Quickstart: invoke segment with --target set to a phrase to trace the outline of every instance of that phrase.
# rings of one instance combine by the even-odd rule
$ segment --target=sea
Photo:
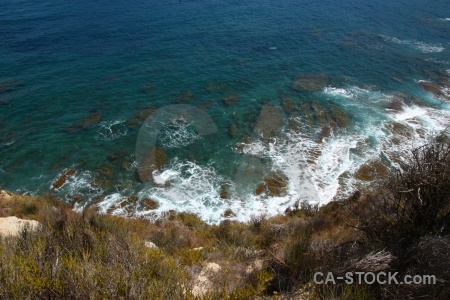
[[[92,206],[101,212],[140,218],[157,219],[174,211],[195,213],[208,223],[217,223],[227,219],[247,222],[256,217],[278,215],[305,203],[320,205],[348,197],[358,190],[370,189],[381,178],[389,176],[405,162],[411,149],[427,143],[435,136],[450,129],[450,0],[342,0],[251,0],[128,0],[61,1],[0,0],[0,188],[23,194],[56,196],[79,210]]]

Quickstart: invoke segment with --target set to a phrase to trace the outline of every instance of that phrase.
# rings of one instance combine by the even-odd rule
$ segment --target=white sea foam
[[[153,174],[153,179],[155,183],[159,185],[163,185],[165,184],[171,179],[175,178],[180,175],[178,172],[171,170],[166,170],[162,172],[160,171],[154,171]]]
[[[192,126],[192,122],[188,122],[182,118],[175,119],[169,124],[165,126],[159,137],[159,140],[164,148],[178,148],[187,146],[201,138],[201,137]]]
[[[84,195],[87,201],[88,200],[100,195],[104,192],[101,188],[96,186],[91,183],[94,177],[92,171],[78,171],[75,175],[67,178],[65,183],[57,190],[62,192],[68,202],[72,201],[74,196],[79,195]],[[82,209],[87,203],[77,203],[75,207],[76,210]],[[52,188],[54,181],[61,177],[63,173],[61,173],[54,179],[50,185],[50,189]],[[72,165],[71,169],[76,169],[76,167]],[[65,172],[66,170],[62,171]]]
[[[119,193],[112,193],[114,194],[107,195],[101,202],[97,204],[97,206],[99,209],[98,211],[101,213],[107,213],[108,209],[109,208],[117,204],[121,201],[123,196]],[[114,214],[120,214],[120,211],[115,211]]]
[[[123,136],[125,136],[128,132],[128,130],[125,124],[121,120],[117,120],[115,121],[108,121],[102,122],[99,124],[99,128],[97,131],[97,135],[94,137],[101,140],[109,141],[114,140]]]
[[[424,42],[412,40],[402,40],[398,38],[380,34],[380,37],[389,42],[396,43],[394,44],[406,45],[411,47],[424,53],[434,53],[441,52],[446,49],[441,45],[439,44],[429,44]]]
[[[210,165],[202,165],[189,161],[174,160],[164,169],[153,173],[157,186],[148,185],[140,188],[136,195],[141,199],[150,197],[161,205],[155,210],[142,210],[139,206],[134,216],[142,216],[155,219],[171,210],[192,212],[198,214],[207,222],[216,223],[224,219],[224,212],[229,208],[237,215],[231,218],[246,222],[254,216],[266,215],[270,216],[284,212],[288,208],[292,208],[300,201],[324,204],[336,198],[346,197],[357,190],[371,183],[356,179],[354,175],[362,165],[383,159],[388,159],[395,168],[411,148],[422,145],[450,124],[450,110],[406,104],[399,110],[386,110],[384,106],[397,96],[352,86],[343,88],[328,87],[323,92],[331,98],[341,100],[343,107],[356,109],[352,112],[357,115],[351,128],[335,131],[327,138],[317,141],[317,133],[320,128],[313,130],[306,124],[300,124],[305,127],[298,131],[286,130],[286,137],[274,139],[268,142],[257,138],[237,149],[244,155],[237,173],[229,178],[218,175],[216,170]],[[256,185],[271,171],[281,171],[288,179],[288,186],[285,196],[275,197],[255,194]],[[128,213],[119,204],[123,195],[116,193],[106,197],[99,205],[100,211],[105,212],[113,205],[115,214]],[[220,195],[224,183],[228,184],[228,199],[222,199]],[[393,130],[395,122],[402,125]]]
[[[6,140],[2,142],[2,145],[7,146],[14,144],[15,140],[13,139],[9,140]]]

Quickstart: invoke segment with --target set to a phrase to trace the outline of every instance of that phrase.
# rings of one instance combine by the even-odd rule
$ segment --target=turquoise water
[[[210,222],[221,220],[226,209],[231,208],[238,219],[247,220],[254,214],[272,214],[282,212],[299,200],[325,203],[367,184],[354,176],[362,165],[375,160],[383,160],[387,166],[396,166],[396,160],[408,147],[420,144],[446,127],[450,120],[448,102],[426,93],[418,84],[419,79],[437,83],[450,76],[450,3],[446,1],[326,1],[163,1],[78,1],[70,4],[60,1],[5,1],[0,6],[0,187],[19,192],[37,194],[48,192],[65,170],[73,169],[78,172],[60,188],[52,192],[71,202],[76,198],[78,208],[91,204],[113,213],[154,217],[172,209],[197,212]],[[158,136],[157,144],[167,152],[168,162],[159,174],[162,181],[170,182],[170,187],[159,187],[150,182],[143,184],[137,181],[135,147],[140,126],[131,121],[136,113],[147,107],[157,109],[180,104],[201,108],[210,116],[217,128],[213,134],[199,135],[189,118],[166,126]],[[255,132],[255,125],[271,122],[261,117],[262,107],[281,107],[276,115],[283,119],[283,134],[275,139],[261,140]],[[255,194],[256,187],[272,171],[278,171],[287,177],[287,191],[279,197]],[[340,126],[319,143],[320,132],[324,126],[320,111],[332,116],[336,110],[349,116],[349,126]],[[123,208],[120,204],[123,195],[136,195],[141,199],[150,197],[161,205],[157,210],[146,211],[138,203]],[[293,81],[301,74],[314,74],[318,85],[309,90],[293,89]],[[400,96],[404,105],[398,110],[389,109],[389,104]],[[228,106],[223,99],[230,95],[239,95],[235,104]],[[306,105],[313,122],[308,124],[302,105]],[[403,125],[403,133],[393,132],[394,123]],[[220,198],[223,185],[227,185],[228,197]],[[114,161],[107,157],[123,149]],[[235,148],[239,141],[246,141],[245,146]]]

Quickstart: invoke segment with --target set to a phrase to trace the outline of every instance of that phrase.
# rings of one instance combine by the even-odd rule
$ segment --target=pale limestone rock
[[[213,284],[210,279],[217,273],[221,270],[221,266],[216,263],[210,262],[204,267],[200,273],[194,280],[194,282],[192,288],[192,294],[196,297],[200,297],[209,291],[213,289]]]
[[[0,201],[6,201],[11,199],[12,198],[12,194],[4,190],[0,190]]]
[[[152,249],[158,249],[160,248],[153,243],[154,242],[149,241],[145,241],[144,246],[145,244],[145,247]]]
[[[0,218],[0,235],[5,236],[15,236],[19,235],[22,229],[27,225],[29,229],[33,230],[37,229],[37,227],[41,224],[37,221],[33,220],[28,220],[20,219],[14,216],[9,216],[11,217],[4,218]]]

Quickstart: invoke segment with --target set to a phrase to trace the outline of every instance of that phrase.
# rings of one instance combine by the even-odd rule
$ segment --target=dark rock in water
[[[264,193],[266,189],[266,185],[262,183],[258,185],[255,192],[256,192],[256,195],[260,195]]]
[[[109,168],[105,166],[103,166],[98,169],[98,173],[103,176],[110,178],[113,176],[113,171]]]
[[[276,137],[280,135],[282,127],[284,123],[283,113],[282,113],[280,108],[269,105],[265,105],[261,110],[257,121],[254,130],[259,136],[265,139],[268,139]]]
[[[399,135],[404,137],[411,138],[413,133],[411,128],[407,126],[397,122],[393,122],[395,123],[392,123],[391,128],[390,128],[392,133],[396,135]]]
[[[75,207],[76,203],[78,203],[84,201],[85,199],[84,195],[78,194],[74,196],[73,196],[71,201],[70,202],[70,207],[73,209]]]
[[[357,171],[354,175],[354,178],[363,181],[370,181],[374,180],[378,178],[383,178],[388,176],[389,174],[389,170],[382,162],[376,161],[370,162],[372,163],[362,165]]]
[[[108,178],[94,178],[89,184],[93,187],[97,189],[107,190],[113,187],[114,184],[112,180]]]
[[[147,182],[153,179],[153,172],[160,169],[167,163],[168,157],[165,151],[161,147],[153,146],[149,150],[146,156],[143,160],[139,165],[137,169],[139,180],[142,182]]]
[[[345,111],[341,109],[335,108],[336,109],[332,109],[331,114],[332,112],[332,117],[341,128],[345,128],[349,127],[350,123],[350,119],[348,115]]]
[[[209,92],[210,93],[218,93],[222,94],[225,93],[231,89],[231,86],[221,81],[214,81],[208,83],[204,86],[205,90]]]
[[[143,121],[149,116],[156,111],[156,108],[150,107],[146,107],[141,110],[135,113],[135,116],[138,120]]]
[[[441,77],[436,80],[440,83],[439,84],[443,86],[450,85],[450,78],[445,77]]]
[[[138,118],[133,118],[126,120],[125,125],[128,127],[135,127],[141,124],[143,122]]]
[[[84,129],[87,128],[91,127],[96,124],[100,122],[102,119],[102,114],[100,113],[94,113],[89,115],[82,120],[80,124],[80,127]]]
[[[0,95],[6,93],[13,91],[20,83],[19,81],[13,80],[11,81],[0,82]]]
[[[235,150],[239,151],[243,151],[244,147],[251,143],[251,139],[250,137],[246,135],[247,136],[243,136],[236,144],[234,148]]]
[[[231,94],[221,99],[223,104],[227,107],[229,107],[233,106],[239,101],[240,97],[238,94]]]
[[[248,126],[253,127],[254,127],[256,120],[256,114],[255,116],[254,112],[248,111],[244,113],[243,118],[244,121]]]
[[[426,91],[432,94],[437,97],[442,99],[449,100],[450,102],[450,94],[443,91],[440,86],[434,83],[423,81],[419,81],[418,84]]]
[[[67,127],[66,126],[65,132],[70,133],[72,133],[78,131],[80,129],[79,126],[71,125]]]
[[[238,130],[238,126],[234,123],[233,122],[230,126],[229,130],[229,134],[231,138],[235,138],[237,136]]]
[[[153,113],[156,111],[156,108],[152,107],[144,107],[144,108],[134,114],[134,117],[131,118],[124,122],[127,127],[134,127],[138,126],[144,121]]]
[[[58,189],[63,185],[65,184],[68,179],[76,174],[76,170],[70,169],[67,170],[62,173],[62,174],[54,184],[53,183],[52,190]]]
[[[206,100],[208,101],[205,101],[201,103],[196,107],[200,109],[205,109],[213,105],[215,103],[211,100]]]
[[[111,154],[107,157],[109,161],[114,161],[121,157],[122,157],[127,153],[126,149],[119,149],[119,150]]]
[[[177,95],[175,99],[176,103],[183,104],[195,102],[196,98],[194,94],[192,92],[186,91],[188,92],[182,92],[178,94]]]
[[[268,195],[272,197],[277,197],[286,195],[288,183],[288,180],[286,176],[280,172],[272,172],[272,173],[268,175],[265,179],[265,184],[267,188],[268,192]]]
[[[402,110],[404,105],[405,107],[406,105],[406,104],[403,100],[403,99],[399,97],[395,97],[384,107],[389,110],[397,111],[397,112]]]
[[[130,169],[131,166],[132,168],[133,160],[129,159],[125,159],[121,162],[120,167],[124,170],[126,170]]]
[[[321,143],[324,141],[322,140],[331,136],[331,128],[328,126],[323,126],[320,133],[319,134],[317,138],[317,142],[320,143]]]
[[[145,84],[141,89],[142,92],[146,93],[150,93],[152,92],[154,88],[153,84],[147,83],[149,84]]]
[[[220,197],[221,199],[225,199],[228,198],[229,195],[228,190],[228,186],[229,188],[228,184],[222,184],[221,188]]]
[[[224,216],[226,218],[235,217],[236,215],[231,209],[227,209],[226,211],[225,209]]]
[[[140,203],[142,208],[142,209],[147,210],[153,210],[158,208],[159,207],[159,203],[156,201],[149,198],[143,198]]]
[[[312,102],[311,105],[312,111],[314,115],[314,117],[320,126],[327,126],[329,117],[324,107],[315,102]]]
[[[289,129],[296,133],[300,133],[303,127],[303,123],[302,116],[299,114],[301,113],[294,112],[291,116],[288,121]]]
[[[286,98],[282,100],[282,106],[285,112],[289,113],[290,112],[294,111],[296,108],[296,106],[295,101],[291,98]]]
[[[317,91],[323,89],[327,84],[327,79],[325,75],[319,74],[301,74],[296,77],[293,82],[291,86],[293,90],[298,91]]]
[[[307,125],[310,127],[314,126],[313,125],[313,118],[311,114],[311,107],[309,103],[305,103],[301,105],[300,109],[305,120]]]
[[[136,203],[139,199],[138,197],[134,196],[124,196],[122,199],[129,203]]]

